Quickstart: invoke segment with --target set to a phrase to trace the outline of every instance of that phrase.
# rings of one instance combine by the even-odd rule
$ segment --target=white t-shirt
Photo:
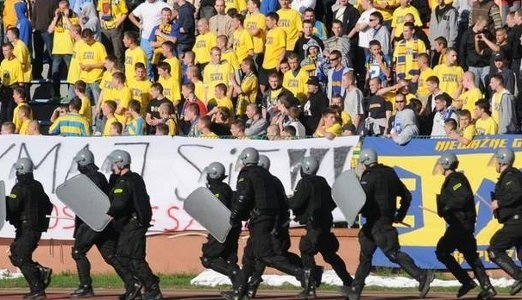
[[[161,10],[166,7],[171,8],[168,4],[161,0],[156,0],[155,2],[151,3],[146,0],[146,1],[136,7],[132,12],[133,15],[140,19],[143,25],[143,29],[141,33],[141,37],[148,40],[152,32],[153,28],[161,23]]]
[[[316,4],[316,0],[293,0],[291,4],[291,8],[299,12],[301,13],[299,14],[304,14],[304,10],[310,7],[311,8],[315,8]]]
[[[365,30],[359,32],[359,37],[358,46],[361,47],[365,48],[369,48],[369,42],[374,39],[373,38],[373,29],[368,26],[364,29]],[[370,15],[377,10],[374,8],[369,9],[371,10],[363,11],[359,18],[357,22],[357,24],[367,24],[367,26],[370,22]]]

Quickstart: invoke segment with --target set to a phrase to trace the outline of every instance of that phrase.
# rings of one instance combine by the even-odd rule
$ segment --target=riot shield
[[[60,201],[67,205],[79,218],[95,231],[100,232],[108,225],[112,218],[106,214],[110,206],[110,203],[107,195],[92,182],[86,175],[79,174],[66,181],[56,188],[56,194]]]
[[[332,198],[343,214],[350,227],[355,221],[359,212],[365,203],[366,199],[366,195],[354,171],[355,170],[347,170],[339,175],[335,181],[332,188]]]
[[[0,230],[2,229],[6,219],[6,200],[5,189],[5,185],[4,181],[0,181]]]
[[[206,228],[215,239],[222,243],[226,240],[228,233],[231,228],[229,221],[231,213],[229,209],[218,199],[214,195],[208,188],[200,187],[192,192],[186,199],[184,202],[184,210],[205,228]]]

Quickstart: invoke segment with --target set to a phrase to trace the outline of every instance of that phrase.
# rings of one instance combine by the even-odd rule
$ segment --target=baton
[[[406,227],[410,228],[413,226],[407,223],[402,222],[398,222],[398,224],[400,224]]]
[[[46,215],[46,218],[55,219],[73,220],[76,220],[72,217],[68,217],[66,216],[64,217],[58,216]]]
[[[487,201],[481,196],[478,193],[474,195],[476,197],[487,206],[490,208],[491,208],[491,204]]]
[[[433,210],[422,206],[423,205],[418,205],[419,209],[420,207],[421,209],[434,214],[438,215],[438,214],[437,212]]]

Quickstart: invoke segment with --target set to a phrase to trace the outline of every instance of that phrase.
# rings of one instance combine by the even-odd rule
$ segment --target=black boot
[[[133,286],[128,287],[126,292],[125,295],[125,300],[132,300],[136,299],[137,295],[139,294],[142,287],[142,284],[139,282],[135,282],[131,285]]]
[[[473,263],[473,264],[472,268],[475,274],[475,276],[479,283],[482,289],[477,298],[477,299],[481,300],[485,300],[492,299],[497,293],[491,284],[490,280],[488,276],[485,271],[484,267],[480,259],[477,258]]]
[[[40,273],[40,275],[44,288],[44,290],[50,285],[51,281],[52,269],[50,268],[45,267],[39,264],[38,265],[38,269]]]
[[[158,284],[155,284],[145,291],[143,299],[146,300],[162,300],[163,298],[163,297]]]
[[[142,296],[141,291],[138,291],[135,296],[134,300],[142,300]],[[126,300],[127,293],[125,293],[123,294],[118,296],[118,299],[121,300]]]
[[[262,281],[263,281],[261,277],[259,276],[254,276],[256,277],[251,277],[251,278],[247,285],[247,294],[249,298],[255,298],[256,294],[257,294],[257,290]]]
[[[41,300],[46,299],[46,296],[45,291],[41,290],[43,291],[39,291],[31,292],[29,293],[24,295],[23,298],[24,299],[37,300]]]
[[[88,285],[82,285],[72,293],[70,294],[70,298],[86,298],[93,297],[94,295],[93,291],[92,286]]]
[[[522,280],[516,280],[514,284],[512,286],[510,290],[510,295],[515,295],[521,291],[522,289]]]
[[[349,300],[359,300],[361,295],[362,289],[363,288],[352,287],[348,286],[344,286],[339,289],[339,291],[342,296],[346,297]]]
[[[489,286],[489,287],[482,290],[477,297],[478,300],[489,300],[495,298],[493,297],[497,295],[497,293],[493,287],[494,286]]]
[[[420,294],[419,297],[421,298],[425,298],[430,289],[430,285],[434,278],[434,274],[433,270],[426,270],[423,275],[421,280],[419,282],[419,290]]]
[[[324,271],[324,267],[322,266],[317,266],[316,264],[312,270],[312,276],[314,280],[316,289],[317,288],[320,287],[322,279],[322,276]]]
[[[221,295],[224,299],[229,300],[247,300],[249,299],[247,295],[246,296],[246,291],[245,286],[241,285],[235,289],[231,291],[222,292]]]
[[[299,279],[303,288],[303,290],[296,296],[299,298],[308,298],[308,295],[313,295],[314,298],[315,296],[315,284],[312,277],[310,269],[303,269],[302,271]]]
[[[471,290],[477,287],[477,284],[472,280],[462,285],[459,289],[457,294],[457,298],[463,297],[465,295]]]

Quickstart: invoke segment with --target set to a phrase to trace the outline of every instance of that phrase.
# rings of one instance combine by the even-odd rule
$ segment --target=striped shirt
[[[61,116],[53,123],[49,129],[49,134],[53,135],[72,136],[90,136],[90,127],[89,123],[85,117],[76,113],[68,113],[67,115]]]

